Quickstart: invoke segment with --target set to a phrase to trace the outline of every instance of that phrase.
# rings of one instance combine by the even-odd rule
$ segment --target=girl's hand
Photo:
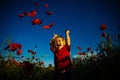
[[[71,32],[68,30],[66,30],[66,34],[69,34]]]

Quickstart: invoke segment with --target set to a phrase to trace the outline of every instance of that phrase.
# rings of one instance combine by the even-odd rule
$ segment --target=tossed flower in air
[[[107,25],[105,24],[101,24],[100,29],[101,30],[105,30],[107,27]]]
[[[45,7],[45,8],[49,8],[48,4],[46,2]]]
[[[51,11],[47,11],[46,14],[48,15],[52,15],[54,13]]]
[[[33,26],[34,25],[38,25],[42,24],[43,21],[38,18],[34,19],[32,21]]]
[[[37,13],[37,10],[32,10],[32,11],[28,13],[27,11],[24,11],[24,13],[21,13],[20,12],[19,17],[23,17],[25,15],[26,16],[35,17]]]
[[[34,10],[32,11],[25,16],[35,17],[37,13],[37,12],[38,11]]]
[[[45,29],[49,29],[55,24],[53,23],[46,25],[41,28]]]
[[[24,14],[20,13],[19,16],[19,17],[23,18],[21,17],[24,17]]]

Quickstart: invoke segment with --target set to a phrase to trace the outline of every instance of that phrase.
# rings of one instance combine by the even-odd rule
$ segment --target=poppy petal
[[[34,25],[38,24],[36,25],[42,24],[43,21],[38,18],[32,20],[32,24]]]
[[[19,17],[23,18],[21,17],[25,16],[21,13],[19,15]]]
[[[48,15],[52,15],[52,11],[47,11],[46,14]]]
[[[107,27],[107,25],[105,24],[101,24],[100,28],[101,30],[105,30]]]
[[[45,4],[45,8],[48,8],[49,7],[47,3]]]
[[[23,52],[22,51],[20,48],[17,52],[17,55],[19,55]]]

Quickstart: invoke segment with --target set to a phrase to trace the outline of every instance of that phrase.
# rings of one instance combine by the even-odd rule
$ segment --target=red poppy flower
[[[47,11],[46,14],[48,15],[52,15],[52,11]]]
[[[33,26],[34,25],[38,25],[42,24],[43,21],[38,18],[34,19],[32,21]]]
[[[21,44],[13,43],[11,44],[10,45],[10,49],[13,51],[19,49],[23,48],[22,47],[22,45]]]
[[[106,24],[102,24],[100,27],[101,30],[105,30],[107,27],[107,25]]]
[[[106,33],[102,33],[101,35],[102,37],[106,37]]]
[[[13,51],[17,50],[18,49],[14,47],[10,47],[10,50]]]
[[[10,50],[13,51],[17,50],[17,44],[15,43],[11,44],[10,45]]]
[[[87,51],[91,51],[92,48],[87,48]]]
[[[36,51],[28,50],[28,52],[30,52],[32,54],[36,54]]]
[[[83,53],[79,52],[78,51],[78,55],[81,55]]]
[[[79,46],[76,47],[80,50],[81,50],[83,49]]]
[[[81,53],[84,55],[87,53],[85,52]]]
[[[7,50],[5,49],[10,49],[11,51],[15,51],[15,50],[23,48],[22,47],[22,45],[17,43],[12,43],[10,44],[6,47],[3,49]]]
[[[19,17],[23,18],[21,17],[25,16],[21,13],[19,15]]]
[[[42,27],[44,28],[42,29],[49,29],[55,24],[53,23],[50,24]]]
[[[42,65],[44,65],[44,62],[41,62]]]
[[[36,16],[37,12],[36,10],[32,11],[31,12],[27,14],[27,16],[31,16],[32,17]]]
[[[18,44],[17,43],[14,43],[10,44],[10,50],[13,51],[17,50],[18,46]]]
[[[45,8],[48,8],[49,7],[47,3],[45,4]]]
[[[19,55],[23,52],[22,51],[20,48],[17,52],[17,55]]]
[[[48,26],[43,26],[43,29],[49,29],[51,27],[47,25]]]
[[[21,44],[17,44],[17,48],[20,49],[22,48],[22,45]]]

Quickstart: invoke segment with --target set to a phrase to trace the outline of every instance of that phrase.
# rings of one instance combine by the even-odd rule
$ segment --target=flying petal
[[[47,29],[51,28],[47,25],[48,26],[43,26],[43,29]]]
[[[36,2],[33,4],[37,7],[38,6],[38,2]]]
[[[31,16],[32,17],[36,16],[37,12],[36,10],[32,11],[31,12],[27,14],[27,16]]]
[[[42,24],[43,21],[38,18],[34,19],[32,21],[33,26],[34,25],[38,25]]]
[[[45,8],[48,8],[49,7],[47,3],[45,4]]]
[[[100,28],[101,30],[105,30],[107,27],[107,25],[105,24],[101,24]]]
[[[25,16],[21,13],[19,15],[19,17],[23,18],[21,17]]]
[[[55,23],[51,23],[51,24],[43,26],[43,29],[50,29],[54,24]]]
[[[52,11],[47,11],[46,14],[48,15],[52,15],[53,14]]]
[[[55,23],[52,23],[48,25],[48,26],[52,27],[54,24]]]

